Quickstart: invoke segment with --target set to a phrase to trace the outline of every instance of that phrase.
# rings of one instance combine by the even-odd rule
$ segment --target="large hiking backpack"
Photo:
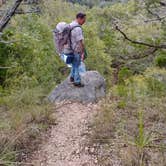
[[[71,45],[71,32],[74,28],[78,27],[82,27],[78,25],[72,27],[68,24],[64,22],[59,22],[61,23],[58,23],[56,27],[53,31],[53,33],[54,41],[57,53],[60,55],[63,53],[64,47],[66,44],[68,47],[68,52],[69,54],[73,53],[73,51]]]

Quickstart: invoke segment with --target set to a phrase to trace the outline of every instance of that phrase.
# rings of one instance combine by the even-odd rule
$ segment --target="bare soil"
[[[55,114],[51,115],[56,117],[57,121],[57,125],[53,126],[52,127],[49,134],[47,132],[47,135],[40,146],[38,150],[33,153],[31,157],[27,163],[33,163],[30,165],[37,166],[98,166],[98,162],[95,156],[94,152],[94,148],[88,146],[88,139],[92,133],[91,128],[90,122],[92,121],[96,114],[99,106],[98,104],[92,104],[84,105],[80,103],[68,103],[64,104],[56,105]]]

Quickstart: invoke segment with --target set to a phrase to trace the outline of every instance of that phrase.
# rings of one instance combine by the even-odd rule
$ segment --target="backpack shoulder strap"
[[[71,27],[71,30],[70,31],[74,30],[75,28],[80,27],[81,29],[83,28],[79,25],[78,25]]]
[[[71,34],[72,30],[73,30],[78,27],[80,27],[82,31],[82,27],[80,25],[76,25],[76,26],[71,27],[69,35],[70,47],[71,49],[72,47]]]

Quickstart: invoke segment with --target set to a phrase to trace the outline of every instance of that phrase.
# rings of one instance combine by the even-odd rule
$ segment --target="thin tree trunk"
[[[14,4],[8,12],[4,15],[0,21],[0,31],[1,33],[9,22],[11,18],[15,13],[17,9],[20,5],[23,0],[16,0]]]

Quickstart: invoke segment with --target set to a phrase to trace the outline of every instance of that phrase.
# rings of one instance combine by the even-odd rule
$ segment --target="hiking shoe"
[[[79,87],[84,87],[84,84],[80,83],[74,83],[74,86]]]
[[[74,83],[74,78],[72,77],[70,77],[70,82]]]

